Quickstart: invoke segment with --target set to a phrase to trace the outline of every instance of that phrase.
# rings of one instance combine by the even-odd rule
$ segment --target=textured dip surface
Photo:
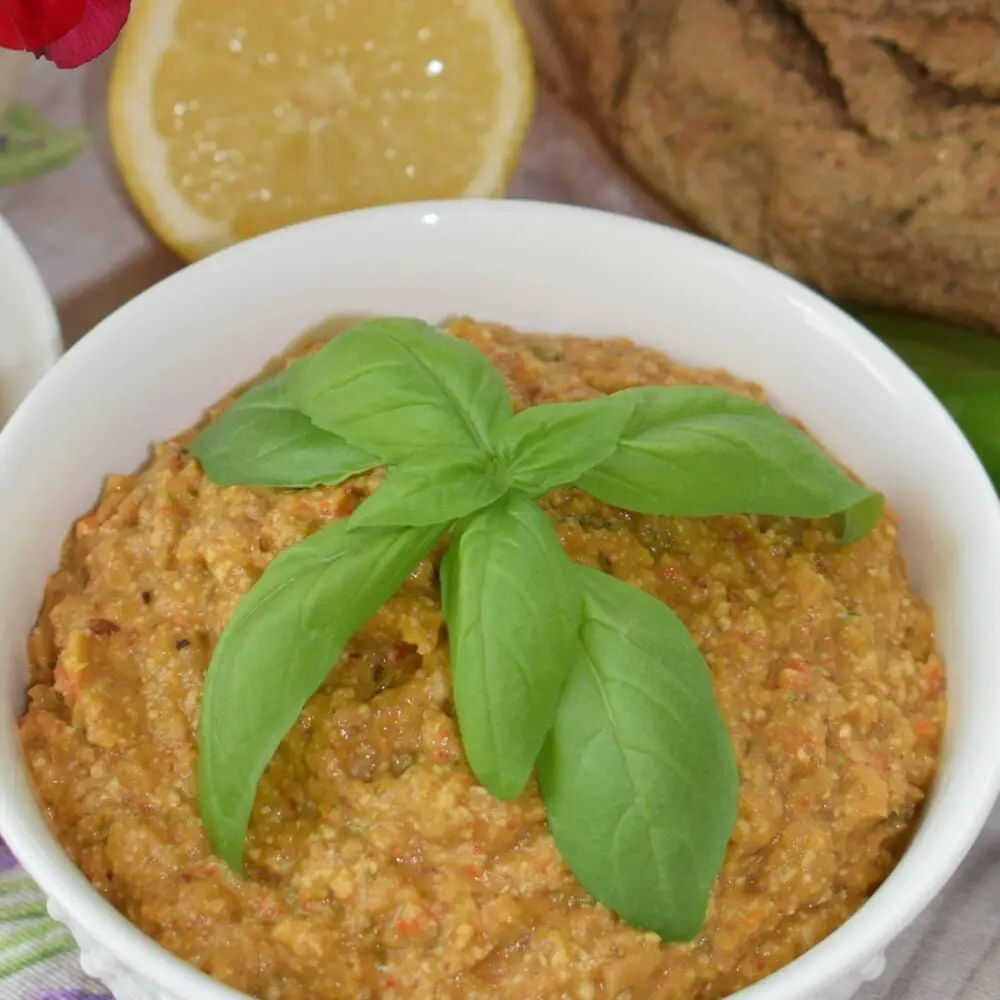
[[[97,507],[73,526],[29,643],[33,679],[21,733],[25,757],[51,826],[75,862],[117,908],[168,949],[228,984],[268,1000],[436,998],[679,1000],[721,997],[773,971],[830,933],[860,906],[898,860],[933,774],[946,705],[930,610],[909,591],[891,514],[866,540],[840,548],[826,523],[741,517],[694,520],[635,516],[571,490],[556,491],[545,503],[572,558],[615,575],[666,601],[684,620],[709,664],[742,776],[739,817],[705,925],[693,942],[672,946],[622,923],[581,889],[555,849],[535,785],[513,803],[496,801],[477,785],[464,760],[450,696],[449,665],[433,560],[428,560],[358,635],[286,739],[262,781],[248,838],[248,881],[236,879],[208,849],[195,798],[196,724],[205,671],[227,617],[278,552],[356,507],[378,485],[378,473],[339,487],[297,491],[215,487],[184,450],[191,433],[157,447],[141,472],[108,477]],[[709,384],[764,399],[761,390],[722,373],[692,370],[628,342],[527,336],[462,320],[451,331],[474,342],[502,371],[518,406],[588,397],[637,385]]]

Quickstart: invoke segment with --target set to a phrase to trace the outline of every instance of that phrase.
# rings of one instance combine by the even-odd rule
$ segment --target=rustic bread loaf
[[[1000,0],[544,0],[545,7],[579,72],[599,121],[628,164],[699,229],[823,289],[830,296],[917,310],[1000,330]]]

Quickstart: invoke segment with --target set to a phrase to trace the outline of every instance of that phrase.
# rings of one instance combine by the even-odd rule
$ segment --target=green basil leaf
[[[279,744],[340,657],[348,640],[395,592],[442,535],[443,528],[349,530],[349,520],[334,522],[276,557],[254,587],[237,606],[217,644],[207,675],[200,716],[197,786],[201,814],[214,849],[235,871],[241,871],[244,840],[259,780]]]
[[[850,544],[868,535],[878,524],[884,514],[885,504],[885,497],[879,493],[871,493],[866,499],[837,515],[839,540],[841,544]]]
[[[640,590],[597,571],[577,567],[583,587],[582,655],[569,674],[551,734],[538,759],[538,778],[556,845],[585,889],[631,925],[654,931],[668,941],[691,939],[698,931],[736,819],[739,777],[726,727],[714,699],[710,673],[684,626],[666,605]]]
[[[443,523],[461,518],[494,502],[505,492],[506,486],[495,459],[481,451],[466,448],[424,451],[391,469],[386,479],[350,518],[353,526],[411,526]]]
[[[618,448],[609,458],[577,479],[576,485],[604,502],[646,514],[698,517],[738,513],[753,513],[818,519],[846,511],[860,503],[872,503],[872,491],[851,479],[820,447],[770,407],[724,391],[700,387],[632,389],[622,393],[636,396],[636,408],[623,433]]]
[[[316,426],[290,402],[286,393],[287,371],[250,389],[203,430],[189,447],[189,451],[200,463],[211,480],[221,486],[240,485],[259,487],[300,487],[337,483],[381,464],[376,456]]]
[[[499,426],[510,417],[513,407],[499,371],[470,343],[454,338],[418,320],[389,318],[370,321],[337,336],[290,377],[289,392],[293,402],[319,426],[377,454],[389,462],[400,462],[431,446],[491,449]]]
[[[611,455],[635,407],[636,398],[624,392],[579,402],[543,404],[524,410],[502,427],[499,442],[499,452],[508,465],[507,480],[511,487],[539,496],[556,486],[569,483]]]
[[[568,670],[575,657],[580,611],[580,595],[572,565],[559,543],[550,519],[525,495],[509,494],[505,499],[475,516],[453,542],[441,568],[442,604],[448,625],[454,698],[466,756],[475,775],[492,794],[501,799],[513,799],[522,792],[553,719]]]

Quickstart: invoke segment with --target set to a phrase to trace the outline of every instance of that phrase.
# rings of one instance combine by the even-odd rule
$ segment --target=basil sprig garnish
[[[387,478],[355,512],[279,554],[236,608],[219,640],[207,675],[199,729],[198,795],[205,828],[216,851],[235,870],[242,871],[244,843],[258,782],[283,737],[340,658],[348,641],[444,537],[451,537],[441,568],[442,606],[448,627],[456,712],[469,765],[488,791],[501,799],[515,799],[536,770],[555,842],[584,888],[627,921],[672,940],[691,938],[702,922],[736,817],[739,778],[727,730],[713,697],[710,672],[682,623],[664,603],[614,578],[573,564],[535,498],[558,485],[575,485],[607,503],[645,513],[695,517],[739,513],[815,518],[838,516],[842,540],[851,541],[872,529],[882,515],[883,498],[852,479],[805,434],[763,404],[715,389],[642,387],[583,402],[542,405],[516,414],[500,374],[475,347],[414,319],[381,319],[360,325],[238,399],[192,443],[191,450],[216,483],[297,488],[335,482],[383,464]]]

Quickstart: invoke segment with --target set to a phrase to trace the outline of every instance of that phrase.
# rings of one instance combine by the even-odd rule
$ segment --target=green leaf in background
[[[0,187],[28,180],[70,163],[89,143],[88,134],[79,130],[59,130],[50,125],[35,111],[26,105],[15,104],[8,109],[6,115],[0,118]]]
[[[202,431],[189,447],[189,451],[200,463],[211,480],[219,486],[242,485],[257,487],[306,487],[321,484],[334,485],[380,464],[378,457],[316,426],[288,400],[285,388],[288,376],[287,371],[249,389]]]
[[[290,399],[317,424],[383,457],[388,463],[401,461],[428,447],[492,448],[498,427],[511,416],[512,404],[499,371],[470,343],[453,337],[416,319],[388,319],[371,320],[334,338],[305,365],[294,370],[289,382]]]
[[[442,526],[402,529],[349,530],[349,519],[333,523],[276,556],[254,588],[238,603],[214,651],[206,679],[200,714],[197,792],[201,814],[212,846],[231,868],[241,873],[244,842],[259,779],[284,736],[340,657],[349,639],[396,591],[443,534]]]
[[[526,409],[504,425],[500,433],[499,450],[508,466],[507,481],[511,487],[539,496],[556,486],[570,483],[612,454],[635,407],[636,399],[627,393],[617,393],[605,397],[575,402],[543,404]]]
[[[855,308],[849,310],[908,364],[944,405],[958,424],[979,456],[996,486],[1000,491],[1000,338],[971,331],[938,321],[885,312]]]
[[[441,568],[442,604],[449,631],[454,698],[466,757],[476,776],[491,793],[501,799],[513,799],[522,792],[553,720],[567,674],[576,655],[581,597],[574,568],[559,543],[550,519],[527,496],[511,493],[499,503],[474,517],[452,543]]]
[[[868,514],[877,506],[871,491],[851,479],[813,440],[768,406],[721,390],[699,387],[629,389],[616,395],[633,397],[636,404],[616,450],[604,461],[577,479],[576,485],[606,503],[647,514],[696,517],[740,513],[752,513],[821,519],[866,502]]]
[[[461,518],[491,504],[505,492],[506,486],[495,459],[480,450],[447,448],[421,452],[391,469],[386,479],[350,518],[352,526],[414,526],[448,522]]]
[[[570,672],[551,734],[538,761],[539,782],[556,844],[584,888],[631,925],[655,931],[668,941],[687,940],[696,934],[704,918],[712,885],[719,871],[736,818],[739,777],[727,729],[714,698],[710,673],[686,628],[666,605],[643,591],[597,571],[576,566],[584,594],[581,656]]]

